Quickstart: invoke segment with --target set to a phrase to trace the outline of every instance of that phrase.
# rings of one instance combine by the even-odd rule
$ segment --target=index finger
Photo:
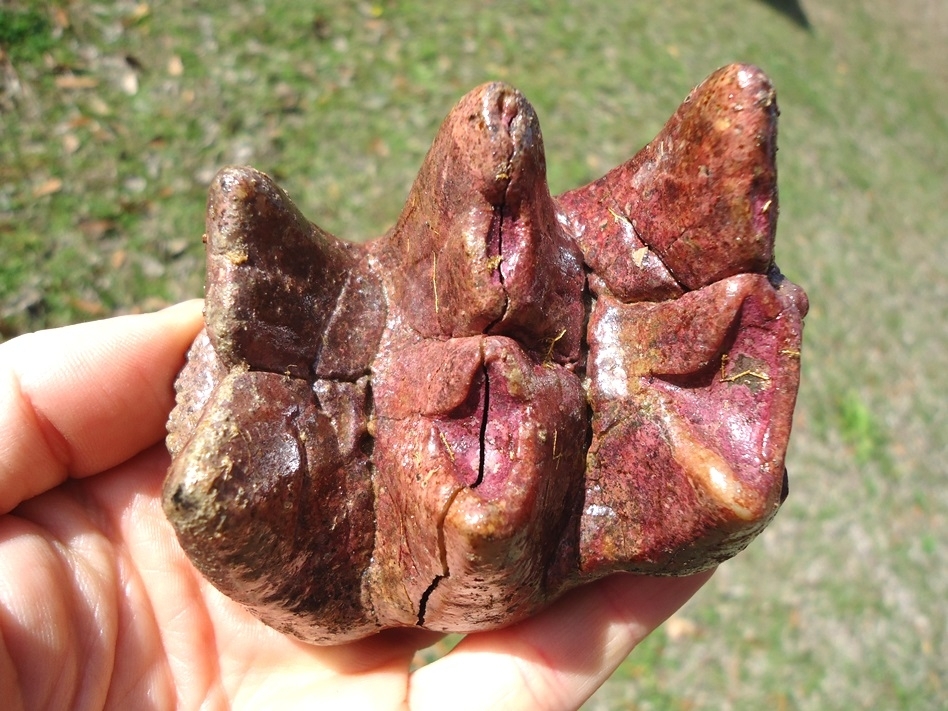
[[[0,513],[8,512],[23,501],[56,486],[68,477],[83,477],[111,468],[158,441],[164,434],[165,421],[174,403],[173,381],[184,360],[186,350],[201,327],[201,300],[193,300],[150,314],[120,317],[28,334],[0,345]]]

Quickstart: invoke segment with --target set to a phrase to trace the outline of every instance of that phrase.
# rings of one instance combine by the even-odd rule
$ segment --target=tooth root
[[[206,232],[207,248],[207,268],[206,317],[208,334],[220,359],[228,366],[242,366],[302,377],[308,375],[319,351],[325,329],[353,263],[337,239],[309,222],[269,176],[247,167],[229,167],[217,173],[209,192]]]
[[[520,94],[503,84],[488,84],[465,96],[445,119],[414,183],[404,209],[393,231],[383,241],[377,254],[388,275],[395,302],[403,310],[410,325],[425,337],[469,336],[481,333],[502,314],[505,298],[497,267],[498,245],[491,242],[495,208],[501,205],[509,182],[510,162],[514,149],[510,126],[517,111],[529,106]]]
[[[560,363],[579,360],[584,313],[582,297],[585,282],[581,254],[558,220],[556,206],[547,187],[543,146],[538,120],[532,107],[519,92],[502,83],[481,86],[463,98],[445,120],[415,182],[398,223],[377,251],[381,263],[388,272],[394,299],[413,328],[427,338],[465,337],[487,333],[515,336],[528,349]]]
[[[693,90],[655,139],[637,155],[596,182],[565,195],[565,205],[584,205],[586,230],[578,236],[582,250],[606,285],[622,300],[673,297],[676,284],[689,291],[742,272],[765,273],[772,263],[777,212],[776,161],[777,105],[773,86],[757,67],[736,64],[720,69]],[[632,255],[634,249],[647,246],[669,272],[638,276]],[[628,252],[623,259],[617,259],[619,247],[605,242],[599,233],[604,230]],[[617,234],[608,224],[616,219],[628,222],[628,235]]]

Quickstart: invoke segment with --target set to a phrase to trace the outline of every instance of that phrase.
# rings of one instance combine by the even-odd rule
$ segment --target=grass
[[[494,2],[453,3],[433,14],[428,2],[252,3],[169,2],[5,3],[0,20],[0,336],[116,313],[148,309],[201,293],[203,200],[209,178],[224,163],[247,162],[276,176],[313,220],[350,240],[379,235],[393,222],[438,123],[460,96],[481,81],[501,78],[523,89],[541,116],[553,192],[588,181],[631,155],[655,133],[692,86],[721,64],[738,60],[760,64],[776,82],[781,110],[779,264],[810,293],[799,407],[790,455],[791,496],[772,526],[745,553],[721,568],[710,585],[668,625],[643,644],[589,703],[588,708],[691,709],[935,709],[948,691],[948,487],[944,486],[948,408],[948,218],[944,175],[948,174],[948,87],[942,66],[945,36],[930,37],[943,13],[927,1],[806,3],[809,31],[764,2],[720,0],[702,5],[581,1],[569,4]]]

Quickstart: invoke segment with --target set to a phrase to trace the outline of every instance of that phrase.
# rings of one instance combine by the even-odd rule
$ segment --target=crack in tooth
[[[482,363],[482,370],[484,377],[484,402],[479,432],[479,455],[478,474],[476,480],[469,488],[475,489],[482,483],[485,471],[485,467],[487,443],[486,435],[488,422],[490,403],[490,380],[488,372],[487,363]]]
[[[478,472],[476,480],[468,486],[459,486],[452,493],[446,502],[438,519],[437,528],[438,549],[441,567],[441,574],[436,575],[421,596],[418,606],[417,626],[424,626],[428,603],[431,596],[443,580],[451,577],[447,559],[447,553],[444,528],[447,517],[458,495],[465,489],[475,489],[482,483],[485,471],[487,440],[486,435],[490,405],[490,383],[488,367],[484,359],[484,345],[482,341],[481,346],[481,366],[484,378],[484,402],[479,430]]]
[[[438,519],[437,529],[439,556],[442,573],[435,576],[420,598],[418,607],[417,626],[424,626],[428,600],[443,579],[450,578],[450,572],[448,567],[444,528],[446,518],[457,496],[466,487],[458,487],[452,493],[445,504]]]
[[[497,254],[487,258],[490,266],[496,259],[496,269],[501,288],[504,294],[504,302],[499,315],[484,328],[484,333],[490,333],[506,316],[509,306],[509,296],[506,289],[503,267],[503,231],[504,209],[505,201],[493,207],[493,215],[488,231],[488,253],[490,249],[490,243],[496,228]]]
[[[479,430],[478,472],[476,480],[468,486],[460,486],[454,490],[446,502],[439,517],[437,525],[438,548],[442,573],[435,576],[420,598],[418,607],[417,626],[424,626],[427,612],[427,606],[431,596],[443,580],[451,577],[447,559],[447,553],[444,528],[446,519],[458,495],[466,488],[475,489],[482,483],[485,469],[487,442],[486,433],[488,422],[490,403],[490,382],[487,364],[484,359],[484,345],[482,341],[481,346],[481,367],[484,378],[484,402]]]
[[[420,627],[424,627],[428,600],[441,581],[448,576],[444,575],[437,575],[429,586],[422,595],[420,600],[417,620],[416,625]]]
[[[503,238],[503,228],[507,198],[507,194],[510,189],[512,181],[511,175],[513,163],[517,150],[514,144],[499,172],[495,174],[495,180],[503,185],[503,190],[499,203],[492,206],[492,218],[489,226],[488,243],[488,250],[496,228],[496,241],[497,253],[488,257],[490,261],[497,259],[496,269],[501,288],[504,294],[504,303],[499,315],[484,329],[484,333],[489,333],[504,319],[508,311],[510,299],[506,287],[503,266],[504,251]],[[504,129],[513,141],[512,126],[519,113],[518,109],[507,113],[505,104],[508,97],[503,93],[497,97],[500,103],[499,107]]]

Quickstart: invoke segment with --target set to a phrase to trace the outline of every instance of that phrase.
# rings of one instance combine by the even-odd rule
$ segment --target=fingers
[[[67,476],[82,477],[113,467],[163,437],[165,421],[174,402],[173,381],[184,360],[185,351],[201,326],[200,301],[194,300],[152,314],[121,317],[24,335],[0,346],[0,513],[6,513],[23,501],[61,483]]]
[[[659,578],[618,574],[573,591],[538,616],[499,631],[468,636],[449,655],[413,673],[409,690],[409,706],[418,711],[443,708],[448,701],[453,709],[574,709],[579,707],[610,675],[635,646],[693,595],[709,579],[711,572],[681,578]]]

